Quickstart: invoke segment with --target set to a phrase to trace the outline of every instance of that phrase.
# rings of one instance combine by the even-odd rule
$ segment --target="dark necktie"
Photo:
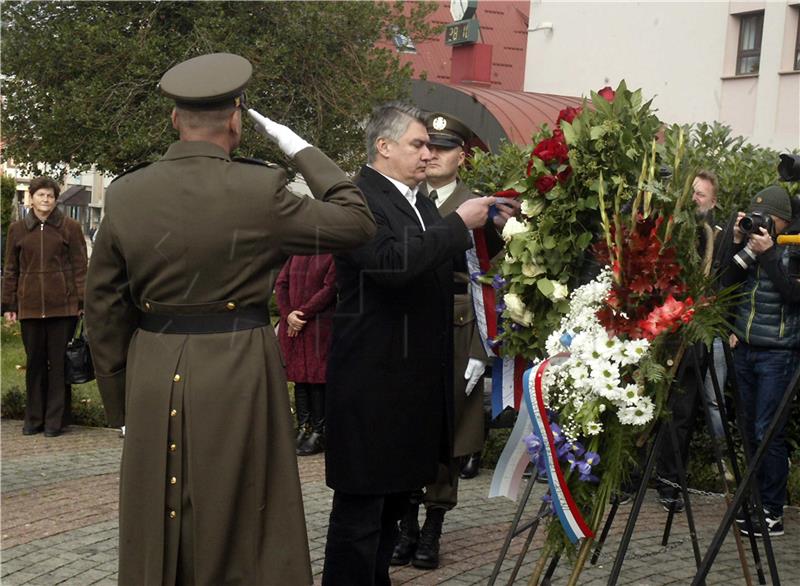
[[[438,198],[438,194],[436,190],[432,190],[429,194],[429,197],[435,204]]]

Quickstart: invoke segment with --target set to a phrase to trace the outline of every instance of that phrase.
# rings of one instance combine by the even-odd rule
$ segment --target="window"
[[[764,11],[741,15],[740,20],[740,26],[737,59],[736,75],[756,74],[759,72],[759,68]]]
[[[797,31],[797,35],[794,56],[794,65],[793,69],[800,72],[800,16],[798,19]]]

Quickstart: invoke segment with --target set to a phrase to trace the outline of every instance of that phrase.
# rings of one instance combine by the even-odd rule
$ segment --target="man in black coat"
[[[388,569],[398,532],[397,523],[406,509],[410,492],[435,480],[440,462],[449,464],[452,451],[452,361],[453,259],[471,247],[470,229],[484,225],[493,197],[470,199],[452,213],[441,219],[434,203],[416,192],[424,179],[430,154],[424,117],[418,109],[398,102],[376,107],[366,127],[368,162],[356,179],[379,226],[376,236],[362,248],[336,256],[337,284],[339,291],[328,370],[326,482],[335,491],[329,525],[323,581],[324,586],[390,585]]]

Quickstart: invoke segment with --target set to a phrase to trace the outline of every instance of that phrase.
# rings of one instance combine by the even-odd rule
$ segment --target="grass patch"
[[[18,324],[9,324],[4,321],[0,330],[0,342],[2,349],[0,356],[0,415],[4,418],[23,419],[26,398],[25,387],[25,370],[26,358]],[[80,385],[72,385],[72,422],[77,425],[94,426],[102,427],[107,425],[96,381]]]

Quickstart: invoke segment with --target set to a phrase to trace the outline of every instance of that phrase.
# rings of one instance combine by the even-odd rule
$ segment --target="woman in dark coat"
[[[286,364],[288,380],[294,382],[296,408],[298,421],[297,455],[308,455],[320,453],[324,448],[325,400],[325,378],[332,325],[332,318],[336,300],[335,270],[332,254],[311,256],[294,256],[287,261],[276,282],[276,296],[280,315],[279,340]]]
[[[59,436],[69,420],[71,391],[64,378],[66,346],[74,331],[77,317],[82,309],[87,269],[86,243],[80,225],[57,209],[57,201],[60,191],[59,184],[49,177],[37,177],[30,182],[31,210],[23,219],[11,224],[8,231],[2,295],[3,315],[11,323],[20,320],[23,343],[26,351],[26,404],[23,434],[31,435],[44,431],[45,437]]]

